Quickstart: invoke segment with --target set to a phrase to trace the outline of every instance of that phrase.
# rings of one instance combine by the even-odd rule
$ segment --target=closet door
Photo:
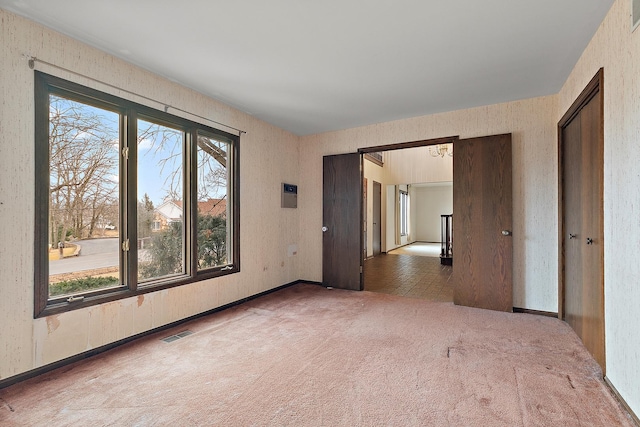
[[[563,130],[562,138],[564,146],[563,159],[563,189],[564,201],[563,212],[564,234],[564,283],[565,287],[564,300],[564,320],[572,326],[578,336],[582,336],[583,304],[583,263],[582,252],[586,237],[583,232],[582,181],[582,163],[581,121],[579,116],[566,125]]]
[[[562,257],[562,280],[559,311],[563,319],[569,323],[605,372],[604,299],[603,191],[603,146],[602,69],[587,87],[569,110],[559,125],[561,163],[562,223],[561,253]]]
[[[601,100],[600,96],[594,96],[590,102],[583,108],[580,115],[583,156],[582,186],[583,190],[583,213],[582,228],[584,236],[581,242],[583,263],[583,301],[582,332],[581,337],[584,343],[601,366],[604,373],[605,365],[604,297],[603,193],[603,149],[600,138],[601,110]]]

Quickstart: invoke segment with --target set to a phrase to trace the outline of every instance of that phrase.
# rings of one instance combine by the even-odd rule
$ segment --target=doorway
[[[457,137],[443,138],[359,149],[357,153],[324,157],[323,182],[323,285],[346,289],[363,289],[362,224],[362,188],[363,178],[362,155],[366,153],[452,143],[461,144],[463,156],[454,156],[454,211],[459,205],[458,214],[464,223],[459,230],[465,230],[464,221],[469,222],[468,235],[462,234],[457,238],[454,226],[454,247],[462,255],[454,265],[454,301],[459,304],[482,308],[512,311],[512,292],[511,211],[511,134],[506,134],[461,140]],[[348,253],[347,246],[351,246],[357,258],[350,259],[339,255]],[[456,176],[460,176],[463,191],[456,193]],[[493,299],[499,301],[498,305],[493,304]],[[345,163],[339,159],[351,159]],[[466,267],[471,273],[465,272]]]
[[[441,264],[438,256],[426,256],[404,253],[393,254],[396,250],[366,260],[364,264],[364,290],[375,292],[421,299],[438,302],[453,302],[453,296],[452,266]]]
[[[364,264],[364,289],[369,291],[424,299],[441,302],[453,302],[452,266],[441,264],[441,215],[445,213],[450,214],[453,210],[453,190],[451,157],[427,160],[422,167],[428,168],[434,164],[441,165],[448,162],[448,174],[440,176],[434,175],[432,179],[448,179],[448,181],[426,182],[396,185],[386,185],[383,207],[387,220],[383,228],[383,233],[386,237],[385,251],[380,255],[366,260]],[[404,157],[429,156],[427,146],[422,149],[408,149],[391,152],[384,155],[389,164],[400,164]],[[404,210],[409,215],[396,225],[396,211],[402,216],[402,200],[403,194],[408,196]],[[426,175],[416,175],[418,179],[424,179]],[[407,229],[402,232],[403,224]]]

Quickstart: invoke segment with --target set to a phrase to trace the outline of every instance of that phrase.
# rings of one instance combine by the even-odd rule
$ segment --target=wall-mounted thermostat
[[[297,208],[297,185],[282,183],[282,187],[281,206],[283,208]]]

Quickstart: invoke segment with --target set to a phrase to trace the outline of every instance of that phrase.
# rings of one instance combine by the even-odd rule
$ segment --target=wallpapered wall
[[[302,259],[308,279],[322,281],[322,241],[320,229],[322,225],[322,157],[326,155],[355,152],[360,148],[457,135],[462,138],[513,132],[514,236],[514,306],[553,312],[557,311],[557,185],[556,96],[543,97],[385,123],[304,137],[301,141],[300,169],[306,172],[301,174],[300,181],[305,190],[299,197],[300,214],[301,244],[305,249]]]
[[[605,335],[607,376],[637,415],[640,415],[640,329],[640,311],[638,307],[640,303],[640,264],[637,259],[640,236],[640,173],[637,168],[640,163],[640,30],[631,33],[631,2],[627,0],[617,0],[578,62],[559,94],[559,107],[556,121],[560,118],[600,68],[604,67],[604,199],[605,291]]]
[[[280,182],[298,183],[298,137],[260,121],[213,100],[13,14],[0,10],[0,86],[2,90],[0,116],[0,213],[4,246],[0,262],[0,379],[5,378],[237,300],[294,281],[300,277],[298,256],[288,256],[287,249],[290,244],[298,244],[298,210],[280,208]],[[32,55],[43,60],[122,88],[247,131],[241,138],[241,273],[179,287],[40,319],[33,320],[34,234],[34,77],[23,54]],[[38,63],[37,69],[142,103],[139,99]]]

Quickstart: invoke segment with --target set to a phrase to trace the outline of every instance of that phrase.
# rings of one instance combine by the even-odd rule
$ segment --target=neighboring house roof
[[[182,202],[168,200],[158,206],[155,210],[156,214],[163,216],[168,222],[172,222],[181,221],[183,212],[182,209]]]
[[[226,216],[226,199],[217,199],[211,198],[207,200],[198,202],[198,212],[203,215],[220,216]],[[170,201],[166,201],[155,210],[169,221],[180,221],[182,217],[182,200],[174,200]]]
[[[226,216],[226,199],[213,199],[211,198],[205,201],[198,201],[198,212],[203,215],[220,216]]]

